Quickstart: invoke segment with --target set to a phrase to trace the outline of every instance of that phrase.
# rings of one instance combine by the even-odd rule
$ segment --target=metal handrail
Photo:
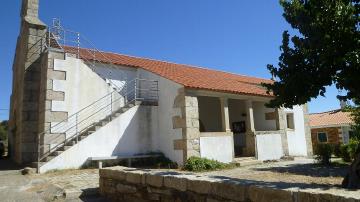
[[[127,81],[127,76],[120,72],[120,75],[122,86],[120,87],[113,82],[111,68],[107,76],[103,76],[96,72],[94,68],[99,64],[103,64],[114,68],[118,68],[107,56],[100,51],[88,40],[82,35],[81,36],[86,43],[90,44],[93,48],[89,49],[81,48],[94,58],[90,59],[81,56],[80,48],[80,33],[64,29],[60,26],[58,26],[57,34],[64,34],[63,38],[60,37],[51,32],[51,28],[42,36],[36,36],[40,38],[41,47],[35,51],[39,51],[49,50],[52,48],[62,49],[66,42],[71,42],[76,43],[76,50],[75,50],[77,58],[82,59],[97,74],[109,83],[115,90],[105,95],[71,115],[42,132],[38,134],[38,161],[39,163],[55,151],[81,135],[100,122],[109,117],[111,118],[115,112],[117,112],[129,103],[136,101],[157,101],[159,97],[158,92],[158,81],[138,78],[134,78],[133,80]],[[55,137],[48,144],[41,143],[41,137],[45,137],[45,134],[59,134],[59,136]],[[67,33],[72,33],[76,35],[76,40],[66,40]],[[143,82],[147,82],[148,88],[143,88]],[[98,60],[96,56],[100,56],[103,60]],[[64,44],[59,44],[62,39]],[[45,151],[47,146],[49,147],[48,151]],[[32,46],[36,47],[38,42]],[[68,51],[69,53],[73,53],[72,51]],[[40,165],[38,164],[38,171]]]
[[[127,88],[129,84],[133,83],[134,88],[126,92],[127,97],[133,97],[129,100],[127,100],[122,96],[116,99],[112,99],[109,103],[102,104],[96,108],[95,112],[89,111],[92,113],[88,115],[80,120],[76,118],[74,123],[68,121],[75,117],[79,117],[79,115],[87,110],[92,110],[91,107],[106,100],[114,95],[119,95],[117,91],[113,91],[110,93],[93,102],[77,112],[71,115],[66,119],[56,124],[50,128],[43,132],[39,134],[39,136],[47,134],[51,134],[53,129],[61,130],[61,135],[65,135],[65,140],[60,142],[43,154],[41,154],[41,150],[47,146],[49,146],[53,143],[43,144],[44,145],[39,144],[39,154],[38,163],[44,159],[59,148],[80,135],[90,127],[99,122],[99,121],[90,120],[90,123],[79,131],[75,131],[75,134],[69,137],[66,137],[66,134],[77,127],[81,124],[85,122],[92,117],[100,113],[105,112],[104,109],[108,111],[107,107],[111,106],[118,101],[124,100],[124,104],[116,109],[110,109],[111,111],[102,115],[106,117],[112,116],[116,112],[129,103],[136,101],[144,101],[148,100],[151,101],[158,100],[158,89],[144,89],[137,87],[141,81],[149,82],[153,82],[157,87],[157,81],[153,80],[140,79],[136,78],[127,83],[123,88]],[[142,91],[147,92],[155,92],[154,96],[146,97],[140,97]],[[57,128],[59,125],[68,123],[68,125],[62,127],[66,128]],[[53,139],[53,142],[61,137],[60,136]]]

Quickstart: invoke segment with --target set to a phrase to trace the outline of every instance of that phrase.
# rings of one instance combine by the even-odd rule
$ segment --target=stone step
[[[42,161],[44,162],[48,162],[54,158],[56,157],[54,156],[48,156]]]
[[[52,152],[51,156],[57,156],[64,152],[65,151],[59,150]]]
[[[95,131],[87,131],[88,135],[92,135],[90,134],[97,132]]]
[[[76,144],[76,141],[72,140],[74,141],[70,141],[66,143],[66,146],[72,146]]]

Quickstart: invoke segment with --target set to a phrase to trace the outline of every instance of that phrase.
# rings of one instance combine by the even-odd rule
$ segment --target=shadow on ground
[[[346,165],[336,165],[326,166],[315,164],[291,164],[293,165],[281,166],[277,167],[257,168],[253,168],[253,170],[258,171],[267,171],[281,173],[287,173],[306,176],[317,177],[344,177],[346,174],[348,170],[348,166]]]
[[[310,183],[292,182],[271,181],[252,180],[248,179],[241,179],[222,176],[207,176],[210,178],[220,180],[224,183],[229,183],[244,184],[242,185],[247,186],[254,185],[264,187],[276,189],[282,189],[297,188],[305,190],[308,189],[317,189],[324,190],[337,189],[341,189],[340,185],[330,185],[314,183]]]
[[[0,157],[0,171],[4,171],[17,170],[24,168],[20,166],[13,162],[10,158],[6,157],[2,157],[1,159]]]

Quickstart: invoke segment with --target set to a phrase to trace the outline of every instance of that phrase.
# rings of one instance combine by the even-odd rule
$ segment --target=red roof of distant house
[[[241,94],[261,96],[272,97],[272,95],[267,94],[266,89],[260,83],[271,83],[271,80],[252,77],[240,75],[219,71],[187,65],[167,62],[150,59],[142,58],[120,54],[107,52],[101,52],[102,54],[96,53],[96,60],[107,63],[111,60],[112,64],[141,68],[161,76],[189,88],[203,89],[208,90],[232,93],[237,94]],[[84,59],[93,60],[93,57],[89,49],[80,49],[80,57]],[[64,47],[65,51],[74,53],[78,53],[76,47]]]
[[[310,127],[335,126],[348,125],[352,124],[352,122],[350,112],[343,112],[342,110],[338,109],[339,110],[334,110],[326,112],[310,114]]]

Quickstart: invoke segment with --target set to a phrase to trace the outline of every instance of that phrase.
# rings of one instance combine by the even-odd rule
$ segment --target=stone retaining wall
[[[308,191],[297,188],[289,188],[279,187],[270,183],[264,183],[261,185],[258,183],[218,176],[204,176],[164,170],[158,170],[140,169],[121,167],[113,167],[100,170],[100,194],[113,201],[204,201],[208,202],[227,201],[265,202],[286,201],[292,202],[315,201],[338,201],[347,202],[360,201],[360,199],[358,199],[326,193]]]

